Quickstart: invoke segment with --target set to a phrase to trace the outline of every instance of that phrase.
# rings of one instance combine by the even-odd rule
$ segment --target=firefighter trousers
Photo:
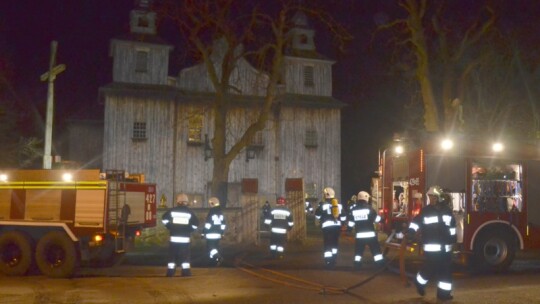
[[[327,264],[333,264],[336,262],[338,249],[339,238],[341,231],[341,226],[331,226],[323,228],[323,241],[324,259]]]
[[[361,238],[356,238],[355,245],[355,263],[360,263],[363,257],[366,245],[369,246],[372,255],[375,262],[380,263],[382,262],[383,258],[381,251],[380,245],[376,236],[375,237]]]
[[[176,267],[180,266],[183,274],[189,272],[191,267],[190,262],[190,254],[191,252],[190,247],[190,243],[182,243],[170,242],[169,244],[168,267],[168,271],[170,274],[174,274]]]
[[[452,283],[451,262],[452,264],[451,252],[425,252],[424,253],[425,260],[423,265],[417,276],[416,281],[424,287],[430,279],[437,279],[437,297],[442,298],[449,296],[452,291]]]
[[[286,241],[287,235],[286,233],[274,233],[272,232],[270,236],[270,252],[273,254],[283,254]]]

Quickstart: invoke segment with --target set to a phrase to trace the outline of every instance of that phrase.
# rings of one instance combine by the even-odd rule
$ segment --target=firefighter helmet
[[[176,196],[176,202],[178,205],[182,205],[187,206],[189,201],[188,197],[185,193],[181,193]]]
[[[286,199],[283,197],[278,197],[276,204],[279,206],[283,206],[286,205]]]
[[[215,207],[220,206],[220,203],[218,198],[216,197],[212,197],[210,198],[209,198],[208,202],[211,207]]]
[[[323,192],[325,200],[326,199],[330,199],[335,197],[335,193],[334,189],[330,187],[325,187],[327,188],[324,188]]]
[[[438,197],[436,198],[440,198],[443,193],[443,191],[441,187],[437,186],[431,186],[428,190],[427,195],[432,195]]]
[[[363,191],[360,191],[357,196],[358,200],[363,200],[367,202],[369,201],[370,196],[367,192]]]
[[[451,207],[452,205],[452,198],[450,194],[446,192],[443,192],[440,196],[438,203],[442,206],[446,206]]]

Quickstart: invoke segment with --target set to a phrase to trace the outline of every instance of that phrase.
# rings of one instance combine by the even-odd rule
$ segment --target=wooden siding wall
[[[165,193],[169,207],[172,203],[174,195],[180,192],[206,194],[207,186],[212,174],[212,159],[204,162],[204,145],[188,145],[187,126],[188,106],[169,101],[137,100],[131,103],[126,99],[118,99],[108,96],[106,105],[105,128],[104,169],[122,169],[132,173],[144,173],[147,181],[158,183],[158,199]],[[243,178],[257,178],[259,186],[259,195],[284,196],[285,178],[303,178],[305,183],[317,184],[319,194],[326,185],[335,188],[337,197],[341,194],[340,183],[341,144],[340,131],[340,110],[324,108],[282,108],[279,122],[271,120],[263,131],[263,147],[257,151],[255,159],[246,162],[245,150],[239,154],[230,166],[229,183],[240,183]],[[247,110],[238,108],[231,111],[229,117],[228,142],[236,141],[250,122]],[[148,140],[139,142],[132,141],[131,136],[134,121],[146,122]],[[317,131],[318,146],[313,148],[305,146],[306,129]],[[205,124],[203,134],[207,133],[211,139],[213,129],[210,111],[205,111]]]
[[[260,72],[254,68],[245,59],[240,59],[237,64],[237,68],[232,72],[230,84],[235,88],[234,93],[245,95],[265,96],[266,91],[266,85],[268,81],[268,76],[265,74]],[[180,72],[178,83],[178,86],[182,89],[198,92],[216,92],[207,74],[207,70],[204,64],[199,64],[192,67],[184,69]],[[221,74],[221,65],[216,65],[217,74]]]
[[[168,71],[170,46],[163,45],[147,44],[128,41],[112,40],[111,45],[111,54],[114,58],[113,73],[113,82],[151,84],[159,84],[163,85],[167,84],[168,78]],[[135,72],[137,49],[143,49],[148,50],[147,72]]]
[[[286,92],[294,94],[314,95],[323,96],[332,96],[332,61],[327,61],[300,59],[292,57],[287,57],[285,61],[286,71]],[[308,86],[304,86],[304,65],[313,65],[313,77],[314,86],[310,87]]]
[[[174,163],[173,154],[174,144],[172,140],[174,129],[174,101],[159,101],[148,99],[117,98],[110,96],[106,98],[105,115],[104,150],[103,169],[113,169],[126,170],[131,173],[145,173],[145,181],[157,184],[157,199],[159,200],[164,193],[170,205],[173,197],[173,184],[174,179],[173,172]],[[146,122],[147,141],[132,141],[133,124],[135,121]]]

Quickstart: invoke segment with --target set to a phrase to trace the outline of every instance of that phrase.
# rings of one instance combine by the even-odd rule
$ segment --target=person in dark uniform
[[[335,197],[335,193],[333,189],[328,187],[323,190],[324,201],[319,204],[319,206],[315,212],[315,217],[320,223],[323,234],[323,254],[326,267],[334,267],[337,260],[339,237],[340,236],[342,223],[346,221],[346,212],[344,211],[342,206]]]
[[[425,259],[424,264],[416,276],[415,283],[417,291],[421,296],[425,296],[425,287],[429,280],[435,277],[438,281],[437,288],[437,298],[444,301],[453,299],[452,292],[451,262],[452,246],[457,241],[456,234],[456,222],[452,210],[449,206],[451,202],[451,197],[438,186],[431,186],[427,193],[429,204],[423,208],[410,224],[406,238],[411,239],[415,237],[416,232],[420,232]]]
[[[203,231],[203,236],[206,240],[208,255],[211,265],[219,265],[222,261],[222,257],[220,253],[219,243],[225,231],[226,225],[224,216],[220,204],[218,197],[212,197],[207,201],[211,207],[208,213],[205,221],[205,225]]]
[[[286,206],[286,201],[284,197],[279,197],[276,203],[277,207],[272,210],[271,211],[267,221],[266,222],[270,227],[271,236],[270,237],[270,252],[272,257],[275,258],[277,257],[282,258],[284,253],[284,249],[287,238],[287,232],[291,230],[294,224],[292,214]]]
[[[355,247],[354,266],[356,269],[360,268],[361,262],[366,245],[368,245],[371,251],[374,261],[381,266],[383,262],[383,257],[377,235],[373,224],[380,222],[380,217],[369,203],[370,195],[364,191],[360,191],[357,196],[357,202],[353,205],[348,215],[348,229],[350,230],[355,229]]]
[[[188,208],[188,196],[182,193],[177,195],[176,200],[176,206],[165,212],[161,220],[170,233],[169,252],[169,256],[166,276],[170,277],[174,276],[178,262],[182,268],[181,276],[191,276],[190,251],[191,233],[197,229],[199,224],[199,221],[195,214]]]

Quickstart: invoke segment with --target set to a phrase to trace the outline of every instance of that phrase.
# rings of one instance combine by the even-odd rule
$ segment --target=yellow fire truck
[[[0,272],[7,275],[25,275],[36,266],[44,274],[51,277],[71,277],[80,264],[94,265],[110,263],[123,254],[133,243],[134,238],[142,229],[156,226],[156,185],[127,178],[124,171],[112,170],[102,173],[98,170],[0,170]]]

